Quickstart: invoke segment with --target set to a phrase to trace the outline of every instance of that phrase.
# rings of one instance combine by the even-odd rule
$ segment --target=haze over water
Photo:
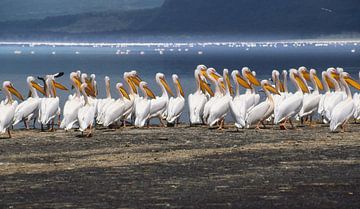
[[[357,80],[360,67],[360,43],[356,42],[327,43],[323,42],[315,43],[270,42],[254,43],[214,43],[150,44],[116,44],[104,46],[86,44],[86,46],[74,45],[61,46],[53,45],[30,45],[25,44],[9,45],[0,45],[0,75],[1,81],[10,80],[26,97],[28,90],[26,84],[26,77],[30,75],[37,76],[63,71],[67,74],[58,80],[70,88],[69,75],[71,71],[80,70],[89,74],[96,73],[99,90],[99,98],[105,97],[104,76],[111,76],[112,96],[117,99],[118,95],[114,87],[117,82],[123,82],[123,72],[133,70],[137,70],[142,79],[149,83],[154,92],[160,95],[160,90],[155,81],[155,73],[160,72],[165,74],[169,84],[173,87],[171,76],[174,73],[178,74],[186,95],[195,91],[195,85],[193,73],[198,64],[204,64],[208,67],[213,67],[221,73],[224,68],[231,70],[240,69],[245,66],[255,71],[259,79],[270,79],[272,69],[281,70],[305,66],[309,69],[314,68],[319,72],[330,67],[342,67]],[[62,107],[69,93],[64,92],[59,92]],[[187,105],[182,116],[182,121],[188,121]]]

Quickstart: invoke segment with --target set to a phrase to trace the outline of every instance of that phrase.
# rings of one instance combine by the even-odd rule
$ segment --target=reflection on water
[[[25,83],[27,75],[42,75],[54,72],[63,71],[68,74],[59,80],[69,86],[68,73],[75,70],[96,74],[101,98],[105,93],[103,79],[105,75],[110,76],[113,87],[118,82],[122,82],[123,71],[137,70],[143,79],[147,81],[155,92],[159,93],[159,89],[154,80],[155,72],[163,72],[171,84],[171,73],[178,73],[186,95],[194,91],[195,86],[193,76],[193,71],[198,64],[204,64],[209,67],[213,67],[219,71],[225,68],[232,70],[247,66],[256,71],[258,79],[268,79],[273,69],[280,70],[303,66],[321,71],[331,67],[342,67],[357,79],[360,66],[360,42],[272,42],[250,43],[233,42],[235,43],[181,43],[177,44],[161,43],[139,44],[141,43],[125,44],[85,44],[81,45],[67,44],[52,44],[40,45],[24,43],[15,45],[0,43],[0,81],[9,80],[26,96],[28,90]],[[66,92],[61,92],[62,105],[67,98]],[[183,121],[187,121],[187,109],[182,118]],[[117,92],[112,88],[113,97],[117,97]]]

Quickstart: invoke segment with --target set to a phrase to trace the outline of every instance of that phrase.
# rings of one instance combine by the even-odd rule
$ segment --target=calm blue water
[[[159,89],[154,80],[155,72],[163,72],[167,77],[168,81],[172,86],[171,77],[172,73],[178,74],[186,94],[193,92],[195,87],[193,75],[193,71],[198,64],[204,64],[209,67],[213,67],[219,71],[225,68],[232,70],[247,66],[256,71],[258,79],[268,79],[273,69],[280,70],[303,66],[321,71],[331,67],[342,67],[357,79],[360,68],[360,43],[353,42],[345,44],[335,44],[321,45],[312,43],[302,44],[296,44],[290,43],[245,45],[237,44],[212,44],[208,45],[198,44],[175,45],[134,46],[130,45],[119,47],[65,46],[31,46],[25,45],[0,45],[0,81],[10,80],[23,94],[27,95],[25,80],[28,75],[44,75],[52,72],[65,71],[67,75],[58,80],[69,87],[68,73],[79,69],[83,72],[96,73],[101,98],[105,94],[103,78],[110,75],[113,87],[117,82],[122,82],[123,71],[137,70],[141,77],[148,82],[155,92],[159,93]],[[66,92],[60,93],[62,104],[67,100]],[[182,119],[187,122],[187,109]],[[116,91],[112,88],[113,96],[117,97]]]

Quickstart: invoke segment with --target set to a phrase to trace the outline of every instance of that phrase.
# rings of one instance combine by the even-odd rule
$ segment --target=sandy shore
[[[330,133],[328,127],[319,124],[314,128],[300,127],[296,130],[283,131],[276,128],[257,130],[241,130],[237,132],[235,128],[229,127],[222,131],[210,130],[205,127],[190,127],[183,125],[176,128],[162,128],[136,129],[129,127],[117,130],[97,129],[93,138],[80,137],[80,132],[72,131],[40,132],[36,130],[17,130],[13,132],[13,139],[0,139],[0,208],[7,208],[61,208],[65,207],[106,208],[247,208],[360,208],[360,124],[350,124],[346,133]]]

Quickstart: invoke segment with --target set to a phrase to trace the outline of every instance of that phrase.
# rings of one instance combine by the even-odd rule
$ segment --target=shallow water
[[[204,64],[209,67],[213,67],[220,71],[224,68],[232,70],[247,66],[256,71],[258,79],[268,79],[273,69],[283,70],[303,66],[321,71],[331,67],[342,67],[357,79],[360,66],[360,42],[336,42],[332,43],[300,42],[292,42],[264,43],[205,43],[163,44],[139,44],[89,45],[85,46],[75,45],[60,46],[56,45],[30,45],[26,44],[8,45],[0,44],[0,81],[9,80],[26,96],[28,91],[25,82],[27,75],[35,76],[48,74],[52,72],[64,71],[66,75],[58,80],[69,87],[68,73],[79,69],[83,72],[96,74],[99,88],[99,97],[103,97],[105,93],[103,79],[106,75],[110,76],[113,87],[118,82],[122,82],[123,71],[137,70],[141,77],[149,83],[154,92],[159,93],[159,89],[154,80],[156,72],[163,72],[172,87],[171,75],[175,72],[179,76],[186,95],[194,91],[195,87],[193,75],[193,71],[198,64]],[[60,93],[62,106],[67,98],[67,92]],[[188,121],[187,107],[182,117],[182,121]],[[112,97],[117,97],[116,90],[112,88]]]

